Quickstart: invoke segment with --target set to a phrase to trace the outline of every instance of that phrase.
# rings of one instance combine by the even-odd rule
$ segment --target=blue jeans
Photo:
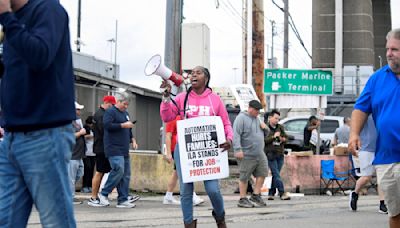
[[[183,214],[183,219],[185,224],[190,224],[193,220],[193,193],[194,187],[193,183],[183,183],[182,179],[180,159],[179,148],[178,143],[175,148],[174,155],[177,173],[179,178],[180,188],[180,193],[181,207]],[[208,180],[204,181],[205,189],[211,201],[213,208],[215,214],[218,219],[224,217],[224,204],[222,195],[219,188],[219,183],[218,179],[214,180]]]
[[[13,133],[6,132],[4,139],[0,144],[0,227],[25,227],[34,203],[39,213],[41,223],[43,227],[76,227],[73,209],[72,198],[68,177],[68,164],[71,158],[71,154],[75,139],[74,132],[71,124],[65,126],[39,130],[25,133],[21,132]]]
[[[68,169],[69,178],[70,186],[73,198],[75,195],[75,186],[76,182],[78,182],[83,175],[84,173],[84,169],[83,160],[81,159],[79,160],[71,160],[69,164]]]
[[[112,168],[110,172],[107,180],[104,187],[101,192],[102,196],[107,196],[116,186],[118,193],[118,203],[126,202],[129,192],[129,185],[131,173],[130,164],[130,159],[129,155],[127,156],[112,156],[108,157],[108,159]]]
[[[282,168],[284,160],[284,155],[281,155],[275,159],[271,160],[268,159],[268,164],[270,168],[272,175],[272,179],[271,188],[268,195],[270,196],[274,196],[276,192],[276,188],[277,188],[280,195],[284,193],[284,187],[283,183],[281,179],[280,172]]]

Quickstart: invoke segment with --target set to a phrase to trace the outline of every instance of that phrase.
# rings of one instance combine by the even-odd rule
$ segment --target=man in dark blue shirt
[[[71,156],[72,147],[75,141],[72,125],[72,120],[76,119],[74,104],[74,78],[72,64],[72,56],[70,44],[69,19],[65,10],[60,4],[58,0],[0,0],[0,23],[3,27],[5,38],[3,44],[3,61],[5,68],[1,81],[1,97],[2,123],[5,130],[4,140],[0,145],[0,227],[25,227],[34,203],[39,213],[41,222],[43,227],[76,227],[73,211],[71,190],[69,186],[67,167]]]
[[[375,122],[377,133],[377,137],[375,157],[373,163],[376,167],[377,176],[381,189],[384,193],[390,219],[390,227],[400,227],[400,146],[400,121],[398,121],[400,113],[400,28],[391,31],[387,34],[386,51],[386,55],[388,64],[380,69],[371,76],[356,103],[352,115],[351,130],[349,142],[349,148],[355,155],[361,146],[361,143],[365,143],[360,140],[360,133],[363,126],[367,119],[369,113],[371,113]]]
[[[115,105],[105,111],[103,119],[104,127],[104,144],[105,154],[109,161],[112,168],[104,187],[98,195],[101,205],[109,205],[108,195],[116,186],[118,193],[118,200],[117,207],[122,208],[132,208],[136,205],[128,199],[129,193],[130,169],[129,146],[131,142],[133,149],[137,149],[136,141],[133,137],[131,129],[134,127],[134,123],[130,119],[128,112],[126,110],[129,104],[128,94],[124,92],[125,93],[119,93],[115,96],[117,101]]]

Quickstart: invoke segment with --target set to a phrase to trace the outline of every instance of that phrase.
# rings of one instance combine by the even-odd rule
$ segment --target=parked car
[[[306,148],[304,148],[304,128],[307,124],[309,116],[296,116],[294,117],[290,117],[280,120],[279,123],[283,125],[287,134],[289,135],[289,139],[285,146],[285,148],[291,149],[293,151],[300,151],[309,150]],[[329,149],[330,143],[333,141],[334,137],[335,130],[343,125],[343,117],[339,116],[325,116],[323,121],[321,120],[320,136],[322,144],[322,149]]]

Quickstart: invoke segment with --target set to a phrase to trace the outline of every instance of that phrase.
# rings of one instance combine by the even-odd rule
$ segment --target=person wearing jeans
[[[265,133],[265,145],[264,150],[267,156],[268,160],[268,165],[270,168],[272,175],[272,181],[270,190],[268,195],[268,200],[274,200],[274,196],[276,192],[276,188],[278,188],[279,194],[281,200],[290,200],[290,198],[284,190],[284,186],[280,176],[280,172],[284,162],[284,144],[287,140],[287,136],[284,130],[284,127],[278,123],[280,118],[280,113],[275,109],[265,115],[264,121],[268,126],[269,130],[268,133]]]
[[[0,145],[0,227],[25,227],[34,203],[39,213],[41,224],[46,225],[52,224],[58,227],[75,227],[75,222],[72,203],[72,196],[68,178],[68,166],[71,156],[71,151],[75,141],[72,124],[59,127],[28,132],[5,132],[4,140]]]
[[[117,186],[118,198],[118,204],[122,203],[128,199],[129,191],[129,185],[131,173],[129,156],[110,156],[108,159],[110,163],[112,170],[109,174],[107,181],[104,186],[101,192],[102,195],[107,195]]]
[[[276,189],[278,189],[279,194],[284,194],[284,187],[280,174],[284,161],[284,155],[279,155],[278,157],[272,160],[268,160],[268,165],[271,171],[272,175],[272,180],[271,185],[268,196],[269,196],[268,199],[271,200],[276,193]]]
[[[4,70],[0,75],[1,79],[0,92],[1,102],[0,124],[5,130],[4,140],[0,144],[0,227],[26,227],[33,205],[37,209],[42,227],[76,227],[73,208],[71,191],[68,178],[68,165],[75,140],[72,121],[76,119],[74,104],[75,97],[71,47],[68,14],[62,6],[59,1],[35,0],[0,0],[0,24],[5,35],[2,41],[2,50]]]
[[[183,183],[182,179],[182,175],[178,175],[179,179],[181,206],[183,213],[183,219],[185,224],[191,223],[193,220],[193,201],[194,183]],[[219,180],[205,180],[204,183],[205,189],[212,203],[213,209],[213,215],[217,214],[218,215],[225,215],[223,198],[219,188]],[[177,172],[181,173],[180,157],[179,152],[179,142],[176,146],[174,153],[174,156]]]
[[[118,202],[116,207],[121,208],[132,208],[136,206],[129,198],[129,183],[131,175],[129,153],[129,144],[132,143],[133,149],[137,149],[138,145],[133,137],[131,129],[134,127],[134,123],[130,119],[127,109],[129,104],[129,94],[125,92],[116,94],[116,104],[105,111],[103,119],[104,127],[104,144],[105,154],[109,161],[111,168],[108,178],[103,189],[98,195],[99,201],[101,205],[108,206],[109,204],[108,196],[116,186],[118,193]]]
[[[201,116],[219,116],[223,124],[226,141],[218,145],[222,152],[229,150],[232,144],[233,132],[226,108],[221,99],[217,94],[213,93],[209,86],[210,78],[210,73],[208,69],[202,66],[198,66],[194,68],[189,76],[190,78],[191,86],[186,93],[182,93],[176,96],[175,100],[172,103],[170,96],[171,86],[168,81],[163,81],[161,88],[165,88],[163,95],[163,101],[160,106],[160,114],[161,118],[165,123],[174,120],[179,115],[183,120],[187,118],[195,118]],[[179,155],[178,143],[174,152],[177,169],[177,173],[180,181],[181,206],[184,219],[184,226],[190,228],[197,226],[197,220],[193,218],[193,205],[192,201],[193,189],[193,183],[182,183],[182,174]],[[219,187],[219,181],[217,179],[204,181],[205,188],[213,206],[212,214],[219,228],[226,228],[223,199]]]

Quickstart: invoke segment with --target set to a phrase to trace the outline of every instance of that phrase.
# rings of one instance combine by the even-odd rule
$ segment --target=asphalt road
[[[314,196],[294,197],[289,201],[282,201],[278,199],[271,201],[267,201],[267,207],[261,208],[241,208],[237,207],[238,195],[226,195],[225,193],[224,198],[226,213],[226,219],[228,227],[239,228],[275,227],[308,228],[318,228],[322,227],[333,228],[355,228],[360,227],[377,228],[388,227],[388,215],[378,214],[378,207],[379,202],[377,195],[360,196],[359,203],[359,210],[355,212],[350,211],[348,207],[348,196],[339,195],[331,196]],[[181,210],[179,206],[169,205],[163,205],[162,202],[163,195],[142,195],[142,197],[136,204],[136,208],[128,209],[115,208],[116,201],[112,200],[110,207],[94,208],[87,205],[88,194],[77,194],[82,199],[86,201],[80,205],[75,205],[75,214],[78,227],[183,227]],[[211,215],[212,208],[207,196],[201,196],[207,201],[202,205],[194,208],[194,212],[195,216],[198,220],[198,227],[216,227],[215,223]],[[28,227],[41,227],[37,211],[33,210],[29,222]],[[115,199],[115,195],[111,195],[110,199]]]

